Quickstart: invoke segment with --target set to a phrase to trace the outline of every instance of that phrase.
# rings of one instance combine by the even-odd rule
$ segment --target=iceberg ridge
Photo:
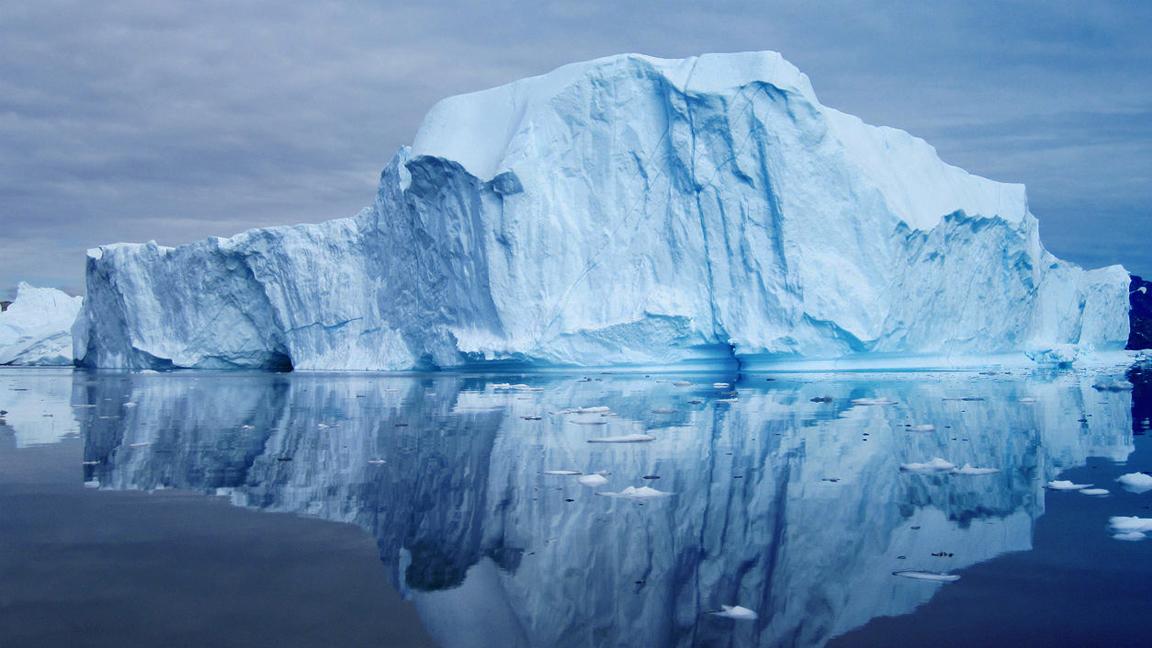
[[[943,163],[929,144],[900,130],[874,127],[820,104],[806,76],[774,52],[706,55],[676,61],[626,54],[566,66],[545,75],[442,101],[429,112],[411,147],[402,148],[383,171],[375,202],[355,217],[302,226],[265,228],[176,247],[116,244],[90,251],[87,264],[88,298],[76,338],[76,356],[84,366],[126,368],[291,368],[313,370],[396,370],[486,366],[644,366],[740,364],[757,368],[784,362],[874,358],[957,358],[1003,354],[1063,357],[1123,348],[1128,336],[1128,275],[1120,265],[1086,272],[1044,250],[1022,186],[993,182]]]

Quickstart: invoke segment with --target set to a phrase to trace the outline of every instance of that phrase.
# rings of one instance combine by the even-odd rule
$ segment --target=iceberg
[[[790,363],[878,363],[887,366],[958,366],[993,357],[1079,358],[1088,353],[1123,349],[1129,337],[1129,274],[1119,265],[1087,272],[1046,252],[1022,185],[990,181],[943,162],[929,144],[898,129],[872,126],[820,103],[807,77],[774,51],[668,59],[629,54],[582,62],[492,89],[444,99],[428,113],[411,146],[400,148],[382,173],[374,202],[355,216],[312,225],[266,228],[171,248],[152,243],[107,245],[88,251],[87,298],[75,339],[75,355],[83,366],[142,369],[182,367],[326,370],[394,370],[514,366],[739,366],[750,371]]]
[[[71,329],[81,309],[83,298],[70,296],[62,291],[51,288],[36,288],[22,281],[18,286],[16,298],[6,310],[0,313],[0,365],[71,366],[73,361]]]

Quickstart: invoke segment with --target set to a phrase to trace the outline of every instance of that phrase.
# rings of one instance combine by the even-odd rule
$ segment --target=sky
[[[0,8],[0,297],[22,280],[83,294],[85,249],[107,242],[152,240],[171,245],[266,225],[314,222],[352,215],[372,200],[379,173],[397,147],[411,142],[425,112],[439,99],[541,73],[566,63],[627,51],[675,58],[716,51],[777,50],[809,75],[822,103],[859,116],[869,123],[899,127],[934,144],[943,159],[987,178],[1027,184],[1031,210],[1040,219],[1042,241],[1053,253],[1091,268],[1121,262],[1133,273],[1152,273],[1152,2],[1080,2],[713,1],[447,2],[330,2],[101,0],[3,0]]]

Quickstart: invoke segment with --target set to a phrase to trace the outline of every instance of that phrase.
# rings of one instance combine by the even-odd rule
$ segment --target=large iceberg
[[[676,61],[626,54],[562,67],[548,74],[442,101],[429,112],[411,147],[402,147],[383,172],[375,202],[354,217],[312,225],[266,228],[178,247],[116,244],[89,251],[85,313],[77,327],[76,354],[82,365],[119,368],[236,367],[385,370],[460,367],[483,363],[553,366],[734,364],[753,367],[807,361],[954,364],[991,355],[1075,358],[1086,352],[1123,348],[1128,337],[1128,275],[1119,265],[1087,272],[1045,251],[1022,185],[992,182],[940,161],[931,145],[900,130],[873,126],[820,104],[806,76],[774,52],[705,55]]]
[[[83,298],[70,296],[59,290],[51,288],[38,288],[22,282],[18,285],[16,298],[8,308],[0,314],[0,365],[73,365],[71,329],[81,309]]]

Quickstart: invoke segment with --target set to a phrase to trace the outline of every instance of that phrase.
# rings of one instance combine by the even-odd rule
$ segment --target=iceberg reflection
[[[1132,393],[1093,391],[1091,377],[1067,372],[1049,375],[897,374],[695,379],[691,383],[639,376],[561,377],[444,375],[412,377],[197,373],[191,374],[108,376],[77,374],[73,395],[75,409],[85,441],[85,479],[108,489],[189,489],[228,497],[235,505],[354,523],[373,534],[395,585],[416,604],[430,633],[446,646],[500,645],[819,645],[878,616],[906,615],[949,584],[893,576],[894,571],[953,573],[1006,552],[1029,549],[1033,523],[1044,511],[1044,484],[1092,456],[1122,462],[1132,450]],[[901,466],[935,459],[999,472],[907,472]],[[672,495],[652,498],[597,497],[647,486]],[[737,605],[755,612],[754,618],[734,619],[711,613]],[[588,443],[597,437],[654,436],[644,443]],[[567,471],[605,476],[582,484]],[[732,382],[732,390],[713,387],[717,379]]]

